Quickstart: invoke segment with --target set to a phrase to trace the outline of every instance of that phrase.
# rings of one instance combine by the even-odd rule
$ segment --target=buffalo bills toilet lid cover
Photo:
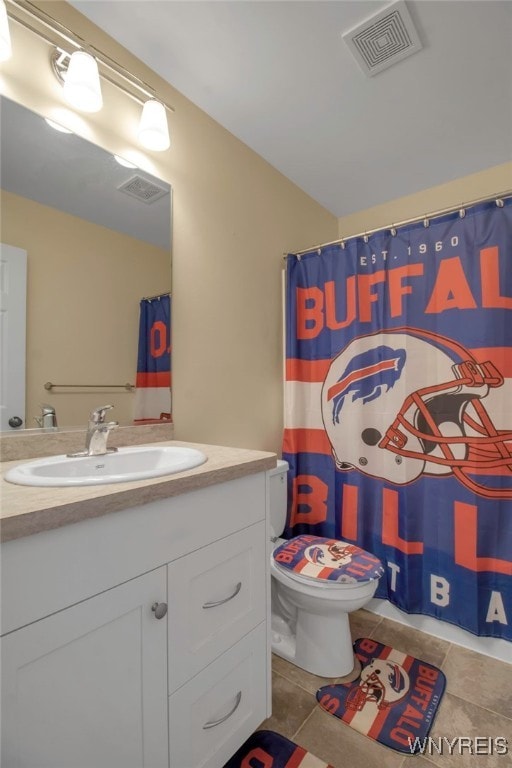
[[[384,574],[384,569],[379,559],[370,553],[355,545],[339,540],[307,535],[300,535],[283,543],[275,550],[273,555],[275,563],[280,567],[309,578],[325,581],[334,581],[344,583],[364,582],[380,578]]]

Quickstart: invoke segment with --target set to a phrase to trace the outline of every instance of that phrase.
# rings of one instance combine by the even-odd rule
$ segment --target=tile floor
[[[442,754],[408,756],[385,747],[357,732],[320,708],[315,697],[317,689],[328,682],[297,668],[277,656],[273,655],[273,714],[260,727],[273,730],[291,739],[336,768],[462,768],[512,768],[512,666],[468,650],[368,612],[362,610],[350,615],[352,638],[369,637],[390,645],[440,667],[446,675],[447,686],[430,735],[435,738],[465,736],[505,737],[508,741],[508,755],[498,755]]]

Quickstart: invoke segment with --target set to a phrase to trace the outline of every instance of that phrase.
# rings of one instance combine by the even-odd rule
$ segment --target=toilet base
[[[295,664],[295,656],[296,648],[295,639],[292,635],[282,634],[272,631],[272,653],[273,653],[290,662]]]
[[[299,667],[315,675],[326,678],[351,677],[355,680],[359,676],[360,666],[353,653],[348,614],[344,613],[321,617],[302,613],[297,625],[297,636],[287,632],[278,617],[273,617],[272,636],[272,652]],[[332,640],[333,637],[339,638],[335,644]]]
[[[276,632],[272,632],[272,653],[299,667],[296,661],[295,656],[295,638],[290,635],[279,636]],[[353,659],[353,666],[349,674],[343,676],[342,683],[349,683],[354,681],[360,676],[362,665],[354,654]],[[342,676],[337,676],[333,678],[330,676],[325,676],[329,679],[336,679]],[[325,677],[322,674],[317,676]],[[305,671],[311,672],[310,669]]]

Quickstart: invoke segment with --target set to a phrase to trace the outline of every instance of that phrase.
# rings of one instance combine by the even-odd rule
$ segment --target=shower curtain
[[[169,293],[154,297],[141,299],[140,304],[139,335],[136,382],[135,405],[135,423],[171,420],[171,302]]]
[[[475,634],[512,640],[512,202],[511,198],[483,203],[455,213],[287,257],[285,422],[283,456],[290,464],[287,537],[307,533],[353,542],[378,556],[387,570],[375,594],[409,613],[425,614],[457,625]]]

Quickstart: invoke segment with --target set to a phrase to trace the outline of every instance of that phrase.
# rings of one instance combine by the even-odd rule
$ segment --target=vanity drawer
[[[170,768],[221,768],[266,717],[266,624],[264,622],[169,698],[170,742]]]
[[[265,522],[261,522],[196,551],[168,565],[169,641],[169,689],[171,693],[229,648],[266,618],[266,564],[265,559],[266,543]]]

